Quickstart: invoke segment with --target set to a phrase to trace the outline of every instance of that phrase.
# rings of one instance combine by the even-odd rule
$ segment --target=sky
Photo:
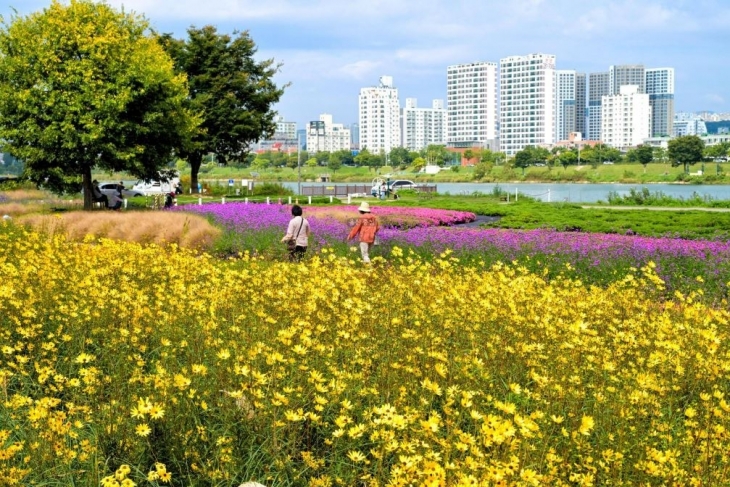
[[[535,53],[556,55],[556,69],[571,69],[586,73],[607,71],[610,65],[631,64],[675,68],[675,111],[730,112],[730,65],[726,49],[730,40],[730,0],[306,0],[106,0],[110,5],[145,15],[154,30],[185,39],[189,26],[215,25],[221,34],[247,30],[258,47],[257,59],[273,59],[282,65],[275,82],[280,85],[291,83],[275,109],[285,120],[297,122],[299,129],[322,113],[332,113],[335,123],[351,124],[357,122],[358,97],[361,87],[376,86],[381,75],[392,75],[403,107],[405,98],[418,98],[418,107],[430,107],[433,99],[446,99],[446,70],[449,65],[482,61],[496,62],[505,57]],[[50,0],[0,0],[0,12],[7,22],[15,9],[20,16],[48,7]]]

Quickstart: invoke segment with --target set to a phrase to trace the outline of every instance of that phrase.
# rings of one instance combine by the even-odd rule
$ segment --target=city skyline
[[[642,64],[648,67],[674,67],[676,112],[730,112],[730,87],[725,80],[728,69],[718,56],[730,23],[730,9],[720,0],[593,1],[589,6],[576,0],[514,0],[510,2],[481,2],[466,0],[455,4],[436,0],[417,4],[403,0],[354,0],[345,4],[326,0],[305,3],[281,0],[262,3],[249,0],[215,0],[203,3],[186,0],[109,0],[110,5],[146,15],[153,29],[183,38],[189,26],[215,25],[221,33],[247,29],[259,48],[259,58],[273,58],[284,65],[276,78],[277,84],[292,83],[276,107],[278,114],[302,127],[322,113],[332,114],[334,119],[347,125],[358,120],[358,95],[362,87],[376,86],[381,75],[392,76],[402,103],[407,97],[425,101],[447,97],[446,68],[451,65],[479,62],[498,63],[500,59],[540,52],[556,56],[556,69],[589,74],[606,71],[610,65]],[[23,16],[46,7],[50,2],[37,0],[6,1],[2,13],[8,22],[14,8]]]

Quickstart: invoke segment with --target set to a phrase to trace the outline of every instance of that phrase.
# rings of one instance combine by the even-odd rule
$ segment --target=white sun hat
[[[358,211],[369,213],[371,212],[370,207],[368,202],[361,202],[360,207],[359,205]]]

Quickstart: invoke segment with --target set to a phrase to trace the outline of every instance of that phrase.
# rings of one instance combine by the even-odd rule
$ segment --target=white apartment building
[[[417,98],[406,98],[404,107],[401,111],[401,146],[413,151],[417,151],[432,144],[439,145],[447,145],[447,111],[444,107],[444,101],[440,99],[433,100],[431,108],[417,108]]]
[[[499,136],[498,87],[497,64],[492,62],[474,62],[476,63],[452,65],[447,67],[447,101],[448,119],[447,142],[450,147],[488,147],[494,150],[498,150]]]
[[[577,131],[577,118],[578,114],[577,103],[577,73],[573,70],[555,70],[554,98],[555,102],[555,129],[554,140],[555,142],[567,140],[569,134]]]
[[[675,78],[674,68],[651,68],[645,70],[645,81],[646,93],[650,95],[650,103],[652,110],[652,137],[670,136],[674,131],[674,82]]]
[[[313,154],[319,152],[335,152],[341,150],[350,150],[351,143],[350,136],[350,129],[341,124],[333,123],[333,118],[331,114],[321,114],[318,121],[309,122],[306,137],[306,145],[308,153]]]
[[[651,110],[648,94],[640,93],[638,85],[625,85],[620,87],[620,94],[610,95],[602,97],[602,120],[601,141],[607,145],[622,150],[641,145],[645,139],[649,138],[651,133]]]
[[[555,55],[530,54],[523,56],[514,56],[500,59],[500,149],[508,155],[512,155],[529,145],[549,145],[555,143],[555,93],[554,89],[555,77]]]
[[[401,137],[400,128],[400,111],[398,95],[398,91],[393,85],[393,78],[389,76],[381,76],[379,86],[373,87],[361,88],[359,98],[359,125],[360,133],[359,146],[361,150],[366,149],[372,153],[379,154],[387,154],[394,148],[400,146]]]
[[[297,138],[296,133],[296,122],[286,122],[283,116],[276,116],[275,121],[276,125],[275,134],[279,137],[290,140]]]

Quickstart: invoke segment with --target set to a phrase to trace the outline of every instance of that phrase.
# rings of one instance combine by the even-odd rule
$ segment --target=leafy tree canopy
[[[673,166],[683,165],[686,173],[688,171],[689,166],[701,161],[704,155],[704,142],[699,136],[693,135],[687,135],[674,138],[668,142],[667,155],[672,162]]]
[[[172,57],[178,70],[186,74],[190,88],[189,106],[202,116],[202,123],[183,152],[191,166],[191,187],[197,187],[197,178],[202,158],[208,152],[215,152],[222,162],[235,158],[244,159],[252,143],[272,135],[276,125],[274,120],[276,113],[271,107],[280,100],[286,86],[278,87],[272,79],[281,66],[272,59],[258,61],[254,58],[258,48],[247,32],[234,32],[232,36],[218,33],[214,25],[201,28],[190,27],[187,40],[176,40],[169,33],[161,36],[160,43]]]
[[[198,122],[183,105],[187,92],[185,77],[174,72],[171,60],[149,34],[147,20],[133,13],[119,12],[106,4],[87,0],[72,0],[66,4],[53,0],[48,8],[24,17],[15,15],[8,21],[0,20],[0,135],[5,151],[25,162],[25,174],[33,181],[57,192],[74,192],[83,187],[85,191],[85,207],[91,208],[91,171],[93,167],[111,171],[125,171],[136,177],[147,179],[157,177],[157,171],[172,159],[173,149],[180,146]]]

